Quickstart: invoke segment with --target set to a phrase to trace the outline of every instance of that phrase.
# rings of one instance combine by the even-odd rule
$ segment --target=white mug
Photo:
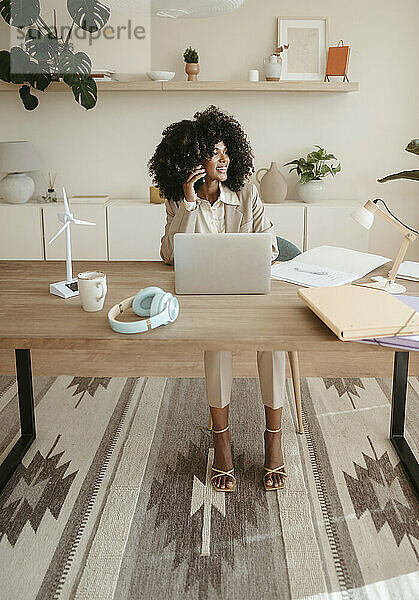
[[[251,69],[250,71],[249,69],[248,75],[249,81],[258,82],[259,80],[259,70],[255,69]]]
[[[81,304],[84,311],[91,312],[99,311],[103,308],[105,297],[107,292],[106,275],[101,272],[83,272],[78,274],[78,285]]]

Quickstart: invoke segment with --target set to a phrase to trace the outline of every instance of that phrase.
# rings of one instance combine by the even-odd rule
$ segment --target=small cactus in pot
[[[190,46],[185,51],[183,55],[184,60],[186,64],[185,67],[185,71],[188,76],[188,81],[197,81],[197,76],[200,72],[199,61],[199,56],[197,51]]]

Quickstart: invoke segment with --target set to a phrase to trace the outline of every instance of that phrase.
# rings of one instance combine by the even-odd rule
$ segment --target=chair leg
[[[211,431],[213,427],[212,416],[211,417],[211,412],[209,413],[208,424],[208,431]]]
[[[293,384],[294,392],[296,408],[298,424],[298,433],[303,434],[302,412],[301,403],[300,375],[299,371],[298,351],[289,351],[288,354],[291,369]]]

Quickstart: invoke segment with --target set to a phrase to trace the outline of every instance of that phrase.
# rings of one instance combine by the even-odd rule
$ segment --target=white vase
[[[8,203],[18,204],[22,204],[27,202],[33,194],[35,187],[33,179],[24,173],[14,173],[6,176],[0,183],[0,192]]]
[[[296,185],[296,190],[297,194],[302,201],[306,203],[316,203],[322,201],[324,197],[325,187],[325,183],[321,180],[312,180],[304,184],[299,181]]]
[[[282,58],[272,55],[269,57],[264,59],[264,67],[265,77],[267,81],[279,81],[281,76],[282,68]]]

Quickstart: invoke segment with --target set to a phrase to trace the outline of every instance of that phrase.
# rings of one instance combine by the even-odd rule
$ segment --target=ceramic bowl
[[[175,72],[163,71],[150,71],[152,72],[147,72],[147,75],[151,80],[156,81],[169,81],[175,76]]]

